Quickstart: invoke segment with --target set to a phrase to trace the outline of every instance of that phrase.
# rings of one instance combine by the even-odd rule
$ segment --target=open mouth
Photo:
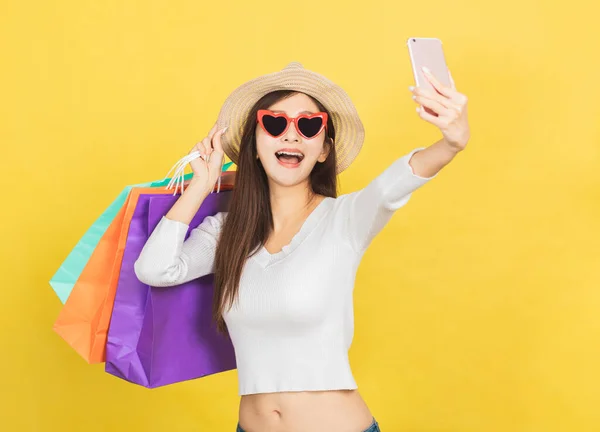
[[[296,165],[300,163],[304,159],[304,155],[299,152],[283,151],[279,151],[275,153],[275,154],[279,161],[286,164]]]

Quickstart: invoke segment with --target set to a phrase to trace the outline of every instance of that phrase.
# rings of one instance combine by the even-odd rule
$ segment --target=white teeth
[[[301,153],[291,152],[284,151],[280,151],[275,154],[278,155],[282,155],[295,156],[301,159],[305,156]]]

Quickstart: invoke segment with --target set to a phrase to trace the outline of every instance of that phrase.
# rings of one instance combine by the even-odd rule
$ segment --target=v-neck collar
[[[263,245],[254,257],[259,264],[263,267],[266,267],[275,263],[283,259],[297,248],[317,224],[327,210],[334,198],[329,197],[325,197],[311,212],[301,226],[299,230],[293,237],[291,241],[278,252],[271,254]]]

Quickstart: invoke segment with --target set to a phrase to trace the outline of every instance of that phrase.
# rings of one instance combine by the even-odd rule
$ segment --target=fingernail
[[[408,88],[410,89],[408,90],[412,92],[415,88],[414,86],[409,86]]]
[[[429,74],[431,73],[429,69],[430,68],[428,68],[425,66],[422,67],[422,68],[425,73]]]
[[[412,98],[414,101],[416,99],[416,95],[413,95]]]
[[[228,126],[226,126],[226,127],[222,129],[220,133],[223,134],[228,128]]]

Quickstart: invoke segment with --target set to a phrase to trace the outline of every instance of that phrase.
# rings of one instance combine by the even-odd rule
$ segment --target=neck
[[[275,232],[289,224],[293,224],[300,219],[304,219],[306,214],[310,212],[317,197],[312,191],[308,182],[291,187],[284,187],[272,184],[270,188],[270,196]]]

